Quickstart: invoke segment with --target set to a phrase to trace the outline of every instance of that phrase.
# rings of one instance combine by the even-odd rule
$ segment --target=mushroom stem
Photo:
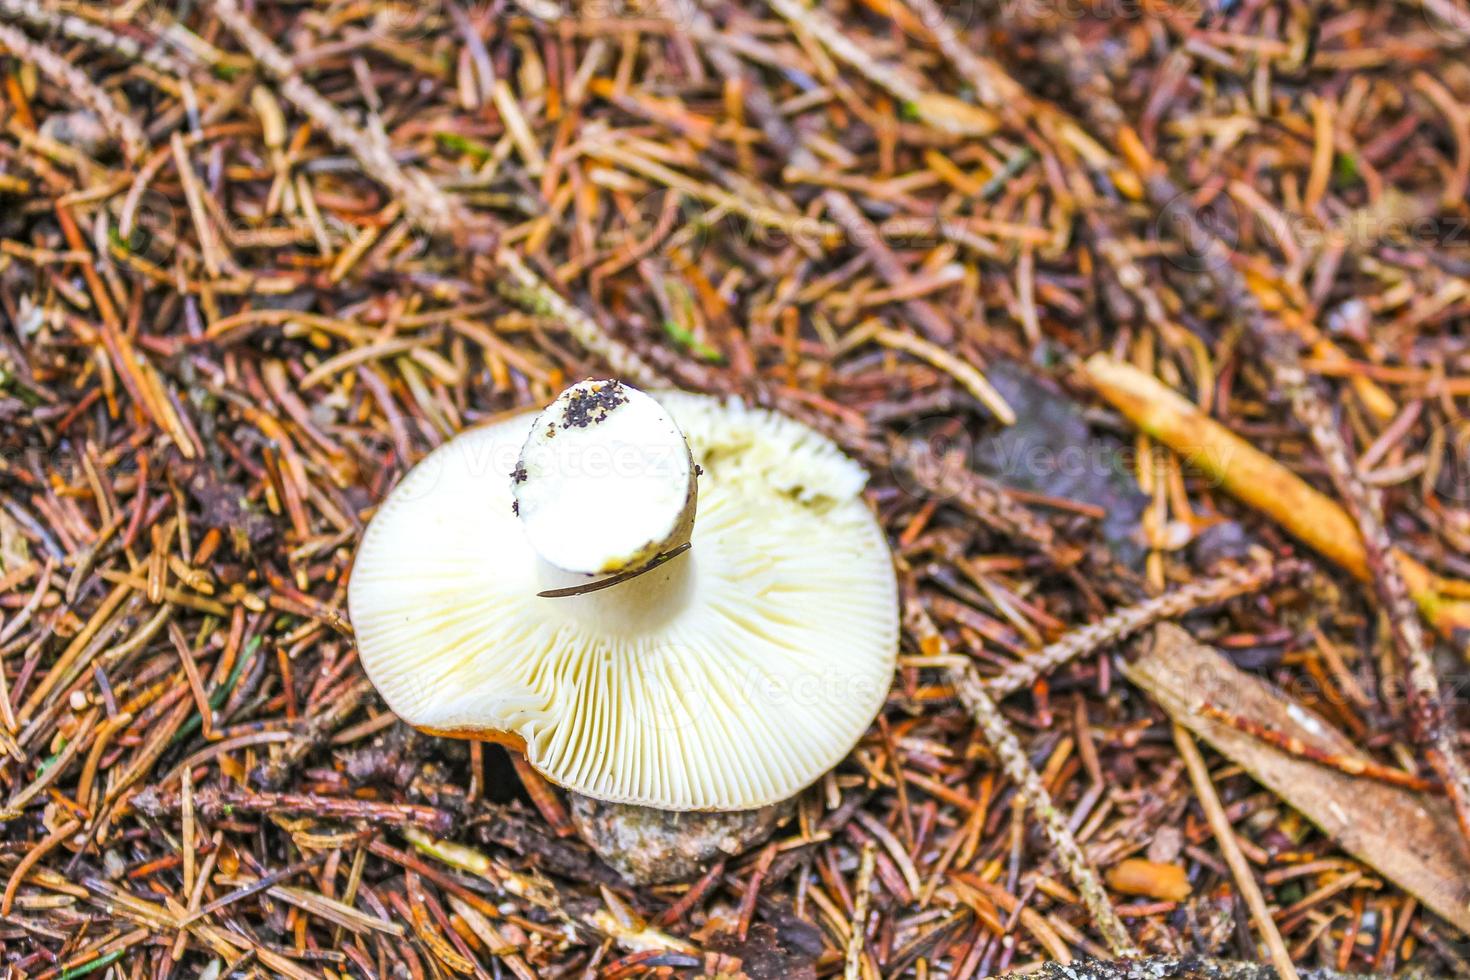
[[[697,502],[696,468],[686,439],[668,412],[654,398],[616,380],[588,380],[569,387],[534,420],[511,478],[514,507],[533,549],[548,563],[566,572],[587,576],[635,573],[689,545]]]

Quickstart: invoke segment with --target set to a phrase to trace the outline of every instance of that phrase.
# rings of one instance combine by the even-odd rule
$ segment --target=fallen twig
[[[1198,799],[1241,895],[1250,911],[1252,918],[1266,945],[1277,973],[1284,980],[1296,980],[1297,971],[1259,887],[1234,835],[1234,830],[1215,789],[1205,762],[1191,735],[1183,726],[1176,723],[1173,727],[1174,741],[1184,759]]]
[[[1172,389],[1132,366],[1100,354],[1086,361],[1086,377],[1098,393],[1143,431],[1180,454],[1187,463],[1242,500],[1272,517],[1284,528],[1359,579],[1369,581],[1372,576],[1368,551],[1353,519],[1346,510],[1273,459],[1210,418]],[[1395,552],[1397,561],[1414,601],[1443,634],[1453,637],[1455,630],[1470,628],[1470,602],[1446,597],[1433,574],[1409,556]]]
[[[1095,927],[1116,957],[1125,958],[1138,955],[1138,950],[1112,905],[1100,879],[1081,849],[1010,726],[973,673],[952,666],[947,672],[960,699],[969,710],[1009,779],[1015,784],[1040,823],[1057,859],[1076,887]],[[905,621],[921,649],[935,656],[945,656],[950,646],[914,595],[906,599]]]
[[[986,690],[993,698],[1000,699],[1027,687],[1069,662],[1107,645],[1120,641],[1159,621],[1178,618],[1194,610],[1258,590],[1271,583],[1298,574],[1302,567],[1293,561],[1265,562],[1247,565],[1212,579],[1203,579],[1114,612],[1097,622],[1073,630],[1061,639],[983,681]]]

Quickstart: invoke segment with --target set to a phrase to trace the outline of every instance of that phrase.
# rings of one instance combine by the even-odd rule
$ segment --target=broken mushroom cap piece
[[[421,461],[387,497],[363,536],[349,585],[349,606],[363,666],[393,710],[412,725],[435,733],[501,741],[523,749],[529,762],[553,782],[599,800],[675,810],[744,810],[787,799],[820,777],[851,750],[883,704],[894,667],[899,628],[896,582],[885,537],[861,494],[867,475],[828,440],[791,419],[730,400],[673,391],[645,395],[625,386],[594,388],[576,387],[600,402],[566,458],[545,454],[545,426],[557,422],[558,441],[575,398],[562,397],[541,415],[529,413],[464,432]],[[698,477],[698,520],[682,531],[695,506],[677,458],[662,421],[670,418]],[[580,593],[569,586],[611,585]]]

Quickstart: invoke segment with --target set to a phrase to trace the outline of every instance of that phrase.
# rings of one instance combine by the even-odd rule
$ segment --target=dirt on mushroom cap
[[[582,428],[605,421],[610,412],[627,402],[628,398],[621,383],[616,380],[608,380],[589,390],[578,390],[571,395],[562,416],[562,426],[570,428]]]

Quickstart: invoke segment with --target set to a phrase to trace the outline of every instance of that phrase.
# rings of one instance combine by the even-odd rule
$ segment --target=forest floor
[[[1465,767],[1470,581],[1470,12],[1463,0],[952,0],[765,0],[328,2],[0,0],[0,964],[14,976],[694,977],[979,977],[1091,957],[1154,958],[1153,975],[1252,976],[1306,971],[1470,976],[1470,778]],[[344,598],[354,547],[375,506],[409,466],[461,428],[547,399],[587,375],[734,395],[805,419],[863,461],[900,570],[905,632],[892,696],[863,742],[768,843],[677,886],[629,887],[572,834],[563,794],[502,747],[417,736],[386,710],[358,665]]]

